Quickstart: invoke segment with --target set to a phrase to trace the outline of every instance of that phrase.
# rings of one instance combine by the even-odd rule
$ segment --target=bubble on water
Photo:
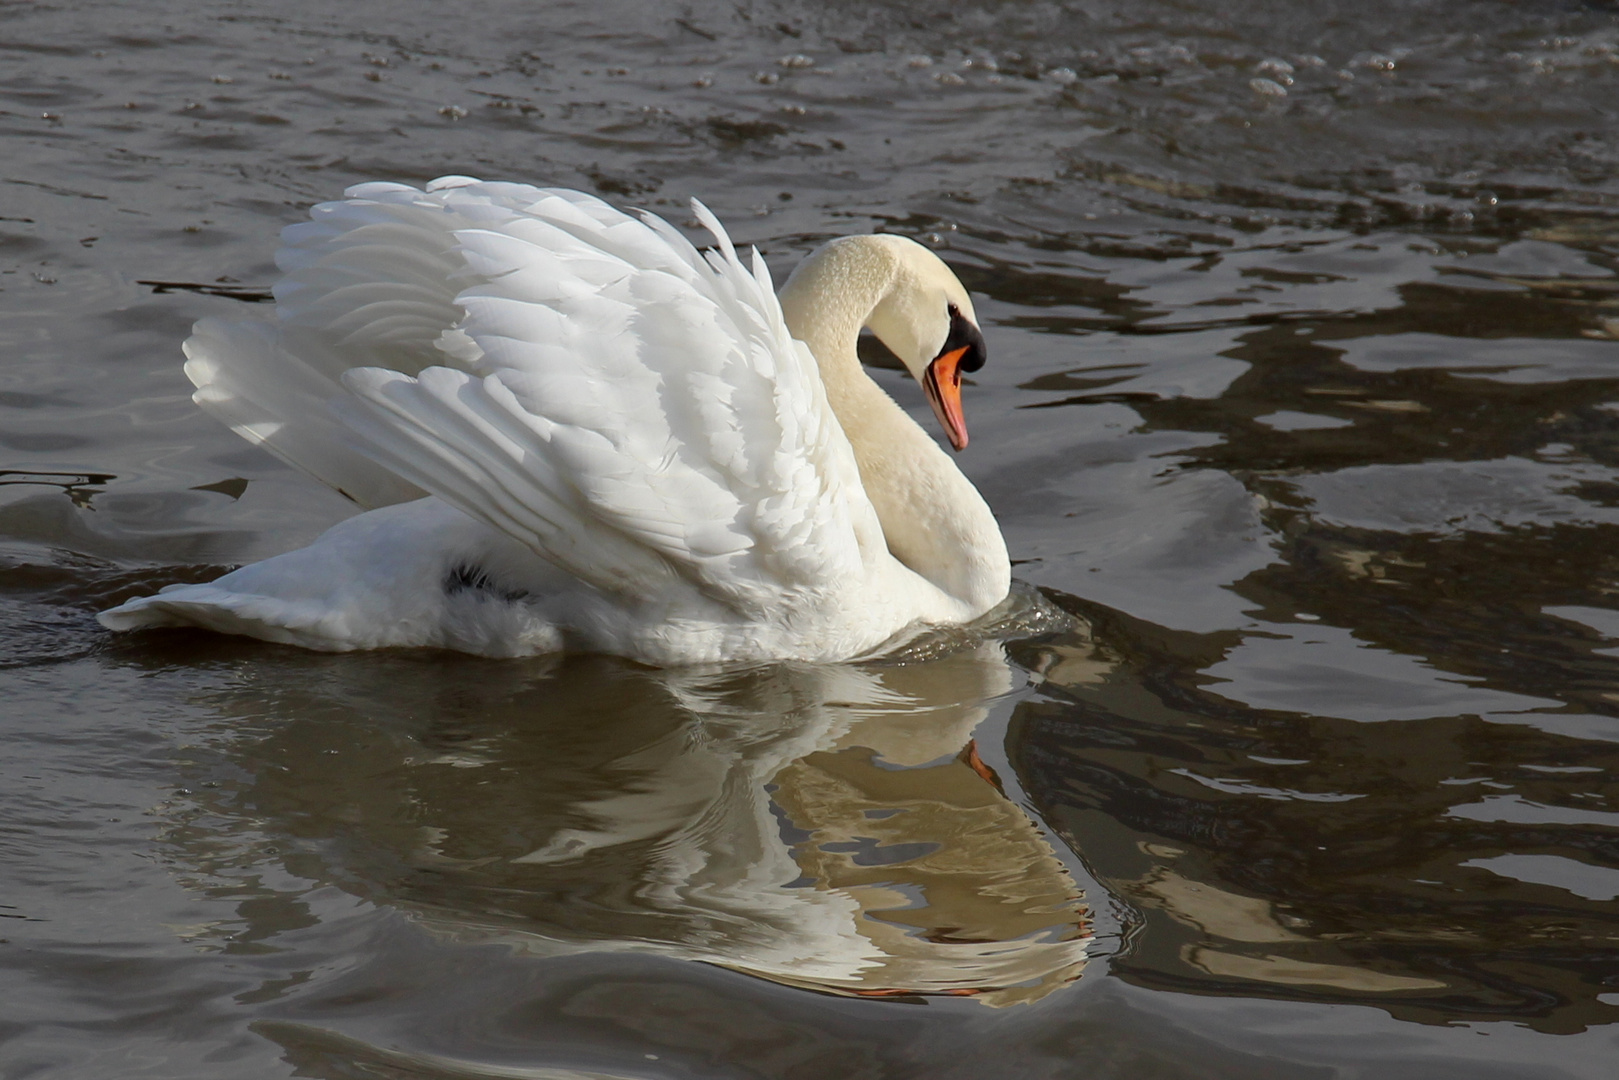
[[[930,56],[922,55],[913,55],[906,60],[909,67],[921,69],[931,66],[934,62]]]
[[[1351,66],[1357,66],[1379,71],[1388,72],[1394,71],[1398,63],[1394,57],[1384,53],[1371,52],[1359,54],[1351,61]]]
[[[1254,70],[1258,75],[1267,77],[1284,86],[1292,85],[1293,81],[1292,75],[1295,69],[1289,62],[1276,58],[1267,58],[1256,65]]]
[[[1072,69],[1065,67],[1059,67],[1046,72],[1042,77],[1061,86],[1069,86],[1077,82],[1079,77]]]
[[[803,54],[790,54],[781,58],[777,62],[779,66],[790,69],[807,68],[815,66],[815,59]]]
[[[1254,78],[1249,81],[1250,88],[1260,95],[1270,97],[1287,97],[1288,91],[1281,84],[1268,78]]]
[[[461,107],[453,105],[446,105],[437,110],[439,115],[447,118],[453,121],[457,121],[468,116],[468,111]]]

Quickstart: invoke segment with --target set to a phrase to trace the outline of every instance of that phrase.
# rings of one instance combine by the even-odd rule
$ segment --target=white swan
[[[361,184],[283,233],[275,322],[200,321],[185,348],[196,401],[238,432],[371,510],[334,526],[308,547],[244,567],[208,584],[174,586],[100,614],[109,629],[191,625],[330,651],[396,646],[436,646],[501,657],[573,648],[614,653],[659,665],[766,659],[840,660],[869,653],[915,626],[971,622],[1007,597],[1010,578],[1006,547],[989,507],[944,452],[861,368],[854,348],[862,326],[870,327],[918,378],[955,448],[967,444],[959,397],[960,372],[980,365],[984,348],[967,292],[941,260],[911,240],[878,234],[827,243],[798,267],[777,298],[758,252],[746,268],[716,218],[693,203],[720,248],[703,254],[657,216],[632,217],[582,193],[446,176],[420,190],[396,183]]]

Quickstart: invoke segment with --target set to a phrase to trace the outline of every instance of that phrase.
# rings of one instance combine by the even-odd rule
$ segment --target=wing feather
[[[278,263],[287,273],[275,290],[284,354],[296,336],[299,353],[277,361],[306,406],[325,395],[337,406],[303,425],[320,435],[323,459],[341,458],[344,436],[319,426],[340,424],[368,459],[349,471],[384,470],[403,491],[425,490],[519,540],[586,582],[617,595],[650,603],[688,586],[751,616],[854,579],[882,537],[847,440],[830,411],[814,359],[787,331],[766,265],[755,249],[745,265],[718,219],[698,202],[693,211],[713,235],[718,249],[701,253],[681,232],[651,213],[632,216],[584,193],[445,177],[420,190],[401,184],[362,184],[284,232]],[[338,469],[314,467],[294,439],[265,444],[324,479]],[[207,376],[216,388],[229,382],[229,355]]]

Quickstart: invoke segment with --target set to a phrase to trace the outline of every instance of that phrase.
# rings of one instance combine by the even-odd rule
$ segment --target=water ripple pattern
[[[850,3],[354,2],[0,4],[0,479],[0,1000],[0,1077],[852,1078],[1608,1080],[1619,1051],[1619,15],[1599,3]],[[330,656],[192,632],[108,636],[95,610],[304,544],[352,508],[225,431],[192,406],[177,347],[197,318],[268,311],[276,232],[349,184],[454,173],[575,187],[685,221],[696,194],[782,275],[827,237],[885,229],[935,247],[973,292],[992,355],[964,394],[974,442],[959,460],[999,515],[1023,586],[986,635],[940,634],[875,663],[661,672],[589,656],[500,663],[428,652]],[[873,377],[924,420],[923,396],[874,348]]]

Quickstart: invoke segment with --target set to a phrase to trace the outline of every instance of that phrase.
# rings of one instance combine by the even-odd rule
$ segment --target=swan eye
[[[982,367],[987,357],[986,343],[978,327],[963,315],[955,304],[949,304],[950,330],[940,355],[962,349],[967,349],[959,364],[959,370],[967,372],[976,372]]]

